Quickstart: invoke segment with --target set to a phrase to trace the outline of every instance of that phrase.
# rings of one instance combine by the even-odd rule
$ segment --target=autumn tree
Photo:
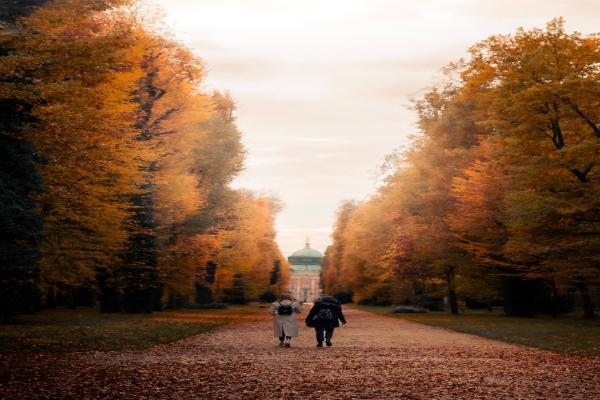
[[[505,257],[518,264],[518,272],[525,277],[541,278],[547,280],[556,298],[559,288],[574,286],[581,290],[587,317],[593,313],[587,286],[598,282],[598,242],[600,232],[596,229],[600,210],[597,164],[599,160],[600,116],[598,73],[600,39],[596,34],[585,37],[578,33],[565,33],[563,19],[556,19],[548,23],[546,29],[520,30],[514,35],[492,37],[471,48],[471,61],[466,64],[462,73],[465,87],[477,86],[487,88],[480,93],[484,104],[479,123],[492,132],[485,139],[497,168],[507,174],[508,182],[503,198],[504,220],[508,236],[502,250]]]
[[[357,209],[357,204],[353,201],[346,201],[341,204],[337,211],[336,220],[332,234],[333,244],[327,248],[322,261],[322,272],[323,286],[326,293],[335,293],[343,291],[350,291],[342,286],[341,274],[342,266],[342,259],[344,255],[345,245],[344,237],[348,223],[352,214]]]
[[[205,100],[211,113],[209,117],[192,123],[188,123],[181,139],[173,143],[171,149],[159,164],[157,173],[156,210],[160,243],[160,273],[166,281],[170,305],[176,296],[188,298],[193,291],[210,293],[215,273],[214,262],[219,246],[218,232],[235,223],[235,194],[226,186],[242,168],[244,152],[240,134],[235,125],[233,115],[234,104],[228,96],[216,92]]]
[[[354,213],[347,228],[354,236],[344,239],[344,278],[349,286],[364,287],[386,279],[392,286],[389,298],[408,296],[413,303],[424,294],[440,297],[443,286],[452,312],[458,312],[458,299],[471,300],[487,303],[502,298],[509,313],[530,314],[542,307],[555,314],[565,305],[564,296],[577,287],[581,293],[586,317],[594,315],[589,286],[597,286],[600,278],[598,251],[598,170],[600,104],[598,100],[599,36],[565,32],[562,18],[550,22],[545,29],[519,30],[513,35],[493,36],[472,46],[469,58],[449,65],[445,70],[447,82],[432,89],[414,103],[419,129],[412,148],[390,159],[398,160],[389,170],[384,184],[377,193]],[[365,245],[360,240],[376,238],[385,224],[391,226],[383,237]],[[366,261],[365,248],[372,250],[373,265]],[[332,248],[341,248],[342,242],[336,235]],[[381,242],[388,243],[383,250],[378,247]],[[356,227],[352,227],[352,218],[356,218]]]
[[[46,304],[91,304],[98,298],[103,311],[150,312],[168,306],[183,305],[217,282],[221,260],[241,259],[228,248],[238,231],[249,230],[248,242],[239,248],[250,261],[228,263],[231,274],[242,277],[251,297],[269,286],[274,265],[279,262],[278,285],[285,281],[286,267],[273,238],[274,203],[232,190],[228,185],[243,166],[244,151],[234,117],[234,102],[227,94],[202,92],[199,88],[204,76],[201,60],[179,43],[165,37],[161,30],[147,23],[129,1],[95,1],[58,0],[46,2],[22,2],[33,10],[0,36],[3,51],[0,72],[1,134],[0,151],[7,154],[2,165],[2,217],[8,221],[0,252],[6,266],[2,271],[2,297],[20,292],[31,300],[19,309],[35,309],[34,297],[44,294]],[[0,14],[14,17],[27,14],[12,9]],[[25,172],[16,173],[15,163]]]
[[[112,185],[127,185],[125,174],[119,173],[124,158],[123,145],[130,130],[127,124],[132,108],[123,103],[130,88],[120,77],[130,73],[132,61],[126,50],[130,42],[126,20],[120,13],[103,12],[112,2],[91,2],[81,7],[71,1],[56,1],[36,10],[29,16],[20,20],[18,28],[5,37],[4,45],[11,49],[2,59],[3,98],[21,104],[20,109],[28,110],[29,121],[18,130],[19,138],[32,144],[41,155],[37,168],[44,181],[45,191],[35,196],[38,203],[43,206],[45,240],[40,244],[41,258],[39,263],[41,279],[46,285],[47,292],[52,298],[52,290],[59,285],[70,298],[75,294],[70,290],[85,285],[94,279],[94,267],[99,262],[110,263],[116,260],[125,236],[118,233],[127,213],[120,201],[105,202],[101,199]]]
[[[244,302],[250,299],[256,299],[268,291],[284,287],[289,277],[289,268],[275,243],[274,216],[281,206],[270,197],[258,196],[250,192],[238,192],[236,201],[234,218],[232,222],[227,228],[220,231],[219,237],[221,246],[215,260],[216,268],[213,289],[216,297],[224,301]],[[272,284],[272,275],[273,269],[276,265],[280,266],[279,279]]]
[[[37,263],[39,256],[38,246],[41,239],[42,218],[31,196],[42,191],[42,181],[35,167],[40,157],[32,144],[23,138],[21,131],[25,125],[33,120],[30,105],[17,96],[6,93],[0,101],[0,205],[0,288],[0,315],[7,316],[17,312],[31,312],[39,307],[41,300],[41,293],[36,283],[39,279],[39,270]],[[0,53],[7,54],[13,51],[15,43],[9,39],[17,28],[14,23],[17,18],[30,12],[30,4],[13,4],[0,6]],[[2,87],[10,83],[11,76],[3,70],[0,80]]]

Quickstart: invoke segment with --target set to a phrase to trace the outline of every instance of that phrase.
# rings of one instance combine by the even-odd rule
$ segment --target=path
[[[65,355],[39,355],[26,360],[8,357],[0,358],[0,398],[106,398],[127,399],[138,398],[171,399],[459,399],[487,398],[560,399],[600,399],[600,359],[572,357],[472,336],[354,310],[347,310],[348,324],[335,332],[333,348],[314,348],[313,332],[305,327],[290,349],[277,348],[267,320],[231,325],[169,345],[160,346],[144,351],[82,353]]]

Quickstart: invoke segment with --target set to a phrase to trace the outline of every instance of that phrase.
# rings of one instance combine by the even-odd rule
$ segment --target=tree
[[[1,75],[5,77],[2,89],[2,99],[22,104],[30,117],[18,132],[19,138],[32,144],[45,162],[36,164],[37,171],[43,179],[45,191],[33,196],[44,212],[44,241],[40,243],[40,279],[50,297],[57,286],[66,293],[93,280],[95,264],[115,262],[124,240],[119,227],[128,214],[122,202],[115,198],[105,201],[113,187],[126,187],[130,176],[122,173],[127,138],[130,131],[127,123],[132,107],[126,102],[131,80],[123,79],[136,74],[131,68],[136,55],[128,54],[128,21],[123,14],[103,12],[110,6],[110,2],[91,2],[79,7],[71,1],[51,2],[22,19],[17,29],[3,37],[3,45],[11,49],[3,58]]]
[[[272,199],[255,197],[230,189],[229,183],[241,169],[245,155],[233,113],[236,105],[227,94],[202,92],[199,88],[204,76],[201,60],[178,42],[173,41],[142,19],[127,0],[97,0],[91,1],[55,0],[36,8],[0,36],[2,59],[0,66],[0,151],[7,154],[0,165],[3,193],[0,216],[7,221],[5,237],[0,238],[0,257],[8,263],[2,271],[2,296],[23,293],[22,310],[36,308],[38,293],[43,293],[47,306],[57,302],[77,306],[85,296],[88,304],[98,295],[102,311],[149,312],[167,306],[177,306],[211,297],[215,284],[221,285],[221,276],[241,276],[250,296],[269,288],[269,274],[276,260],[281,263],[279,285],[286,283],[287,269],[274,240],[273,217],[279,207]],[[3,10],[13,20],[34,2],[15,2],[26,8]],[[249,263],[229,248],[234,243],[240,243],[240,253],[248,256]],[[221,260],[238,260],[222,272]],[[250,241],[242,243],[243,236],[236,233],[246,228]]]
[[[276,288],[271,284],[273,267],[277,262],[280,266],[278,286],[282,287],[288,283],[289,269],[275,242],[274,217],[279,208],[278,202],[274,202],[271,197],[263,197],[247,192],[238,192],[235,210],[235,217],[230,226],[220,232],[220,249],[216,256],[216,272],[213,286],[218,298],[225,300],[230,299],[231,290],[243,281],[245,296],[250,299],[258,299],[260,295]]]
[[[447,82],[432,89],[414,103],[419,129],[411,149],[388,156],[386,179],[376,195],[360,205],[347,220],[339,213],[333,244],[328,252],[324,273],[326,285],[341,281],[362,296],[370,285],[386,284],[383,297],[390,301],[420,302],[434,300],[445,290],[452,313],[458,313],[458,298],[488,303],[502,297],[507,312],[530,315],[539,309],[540,298],[549,298],[551,313],[558,314],[565,293],[577,287],[581,292],[586,317],[593,316],[593,304],[588,285],[598,285],[600,277],[598,220],[600,214],[598,169],[600,142],[599,61],[600,36],[565,33],[563,19],[551,20],[545,29],[519,30],[513,35],[493,36],[474,45],[469,58],[449,65],[445,70]],[[339,234],[338,225],[343,228],[343,239]]]
[[[331,293],[350,289],[342,287],[341,269],[342,271],[342,260],[345,248],[344,237],[348,222],[352,214],[357,208],[356,202],[352,201],[346,201],[341,204],[337,211],[337,216],[332,236],[333,244],[327,248],[322,261],[322,276],[324,289],[327,293]]]
[[[548,23],[546,29],[520,30],[512,36],[495,36],[474,46],[471,51],[472,57],[462,74],[466,86],[478,85],[487,88],[482,94],[488,105],[482,113],[480,125],[488,127],[492,133],[485,139],[492,144],[497,162],[509,177],[510,191],[504,194],[505,223],[509,237],[503,248],[504,256],[519,264],[519,271],[526,276],[547,280],[557,295],[557,287],[576,286],[582,290],[587,317],[593,315],[593,308],[587,295],[587,283],[597,284],[599,265],[597,252],[600,236],[596,227],[600,210],[597,166],[600,148],[598,122],[600,115],[598,69],[600,38],[596,35],[585,37],[578,33],[566,34],[563,19],[555,19]]]

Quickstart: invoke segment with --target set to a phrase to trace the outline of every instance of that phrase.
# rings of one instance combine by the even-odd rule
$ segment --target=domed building
[[[311,248],[308,239],[304,248],[293,253],[288,259],[291,268],[290,283],[290,292],[292,296],[300,301],[309,302],[313,302],[321,296],[320,281],[320,276],[321,268],[320,263],[323,255],[318,251]]]

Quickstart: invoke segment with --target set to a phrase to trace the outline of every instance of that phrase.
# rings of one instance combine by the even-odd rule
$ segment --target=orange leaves
[[[131,92],[140,76],[135,52],[128,53],[133,41],[124,34],[132,24],[130,19],[123,18],[119,21],[105,17],[102,11],[109,3],[96,2],[93,9],[73,1],[58,1],[41,8],[21,21],[19,28],[8,35],[6,45],[14,49],[10,57],[10,69],[2,71],[9,77],[2,93],[2,98],[16,98],[28,103],[36,120],[21,131],[24,139],[30,141],[47,161],[38,166],[47,190],[35,199],[43,205],[45,242],[41,245],[41,275],[46,284],[76,286],[93,282],[97,265],[114,265],[125,246],[127,235],[124,226],[129,214],[126,203],[120,197],[125,192],[133,192],[139,179],[138,162],[130,154],[135,132],[132,126],[135,107],[131,98]]]
[[[7,49],[0,65],[0,73],[6,77],[0,87],[0,100],[17,100],[29,106],[36,122],[22,127],[21,134],[35,146],[47,162],[38,166],[46,188],[36,199],[43,209],[45,241],[42,245],[42,277],[47,285],[94,286],[95,273],[100,269],[114,287],[109,288],[115,294],[127,286],[163,286],[176,295],[188,295],[196,283],[213,283],[215,271],[209,272],[207,265],[222,262],[223,272],[244,273],[254,295],[269,286],[269,274],[275,260],[283,261],[274,242],[273,218],[275,203],[232,191],[226,186],[242,168],[244,149],[233,116],[234,102],[228,95],[201,92],[199,88],[204,72],[202,61],[184,46],[153,31],[143,23],[133,8],[119,7],[128,1],[101,1],[87,2],[60,0],[47,3],[22,20],[17,29],[1,37],[2,46]],[[161,282],[119,282],[119,269],[124,269],[125,279],[161,279]],[[127,268],[120,268],[124,258],[130,258]]]
[[[235,226],[227,227],[221,231],[219,235],[221,246],[216,256],[218,266],[215,286],[220,294],[233,286],[235,276],[243,280],[248,296],[255,297],[271,289],[270,284],[270,275],[277,262],[285,267],[282,272],[283,279],[287,279],[288,271],[287,264],[280,252],[274,240],[275,236],[274,225],[274,212],[269,199],[257,196],[250,193],[238,193],[234,205]],[[286,281],[281,281],[276,284],[284,285]]]
[[[518,30],[515,35],[494,36],[472,46],[469,59],[447,67],[448,83],[431,90],[415,103],[421,131],[412,150],[387,158],[391,169],[378,193],[352,212],[350,219],[340,210],[337,224],[344,227],[343,236],[336,233],[325,275],[328,286],[343,285],[361,295],[361,288],[382,280],[393,282],[401,299],[416,300],[414,294],[432,295],[441,278],[450,290],[456,283],[458,291],[473,298],[491,299],[495,296],[496,268],[509,268],[528,278],[559,279],[571,286],[579,279],[598,280],[598,271],[591,272],[591,266],[598,264],[597,249],[600,245],[600,232],[591,226],[598,221],[600,187],[598,177],[600,124],[599,37],[564,32],[564,21],[558,19],[550,22],[545,30]],[[347,269],[336,279],[335,264]],[[412,287],[412,294],[402,289]]]
[[[589,230],[590,224],[598,218],[600,186],[595,182],[599,171],[595,169],[600,156],[597,140],[600,111],[598,73],[600,38],[596,35],[585,36],[565,31],[562,18],[548,22],[546,29],[520,30],[514,35],[488,39],[480,43],[474,50],[478,57],[466,65],[465,83],[482,69],[493,71],[478,98],[484,100],[479,125],[492,129],[481,143],[478,156],[482,161],[469,169],[464,180],[455,180],[455,194],[470,213],[463,221],[456,221],[455,226],[467,240],[471,249],[501,264],[510,261],[526,276],[539,276],[568,285],[582,278],[596,280],[588,268],[599,260],[593,254],[600,243],[597,230]],[[577,209],[576,216],[570,210]]]
[[[301,399],[308,398],[331,399],[496,399],[500,398],[591,399],[600,397],[600,362],[595,357],[576,357],[488,339],[351,309],[346,312],[349,324],[335,331],[332,348],[314,348],[314,331],[302,326],[299,338],[293,338],[291,349],[280,349],[270,335],[268,316],[234,310],[207,312],[163,313],[159,316],[145,317],[138,326],[150,327],[142,336],[148,344],[159,334],[168,330],[162,326],[174,320],[165,338],[172,340],[177,334],[189,334],[193,329],[174,329],[181,324],[209,325],[233,320],[245,322],[230,324],[213,332],[137,351],[83,352],[68,355],[52,354],[2,355],[1,371],[7,378],[0,391],[4,397],[17,398],[59,397],[90,398],[140,397],[158,399],[186,398],[227,399]],[[483,316],[455,318],[421,315],[412,319],[477,333],[478,329],[486,335],[499,335],[507,331],[507,337],[515,337],[527,325],[535,332],[515,339],[524,343],[539,334],[540,324],[521,320],[482,322]],[[116,333],[126,337],[133,347],[139,347],[139,343],[132,343],[130,330],[141,330],[119,326]],[[111,324],[104,323],[94,334],[115,347],[112,341],[101,336]],[[164,334],[158,342],[165,342]]]

